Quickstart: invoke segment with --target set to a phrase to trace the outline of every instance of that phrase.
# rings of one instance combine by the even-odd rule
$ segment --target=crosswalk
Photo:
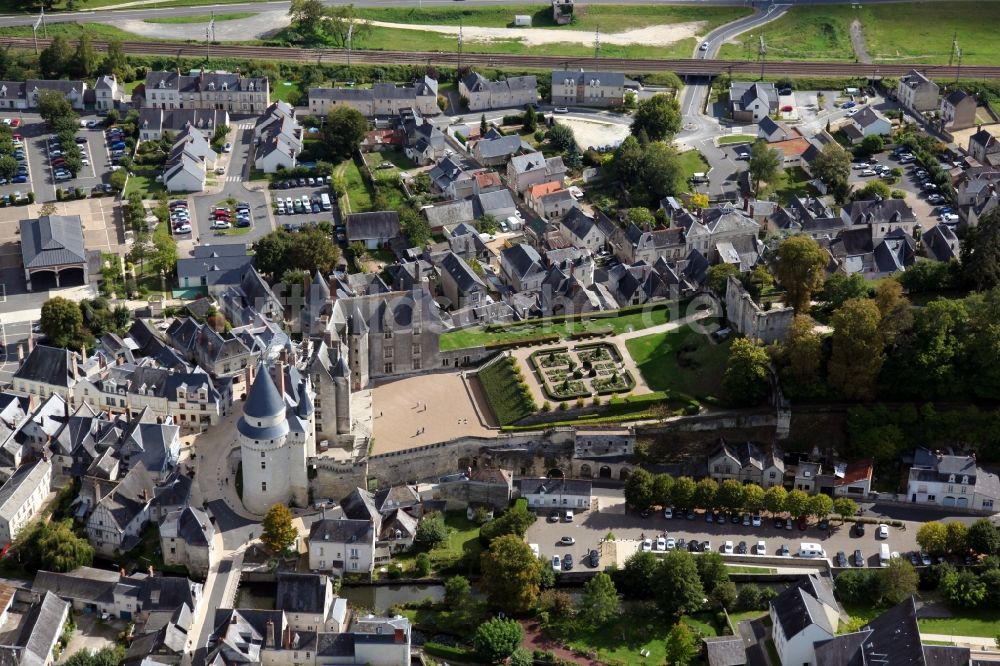
[[[225,182],[242,182],[243,178],[239,175],[231,175],[225,177]]]
[[[237,128],[241,130],[252,129],[255,123],[254,121],[250,121],[246,122],[242,122],[237,125]]]

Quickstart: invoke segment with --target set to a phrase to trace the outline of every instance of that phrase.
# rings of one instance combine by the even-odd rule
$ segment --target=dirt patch
[[[850,25],[850,34],[852,45],[855,55],[859,62],[864,63],[871,63],[871,59],[868,53],[862,25],[858,19],[854,19]]]
[[[573,118],[556,118],[557,124],[563,124],[572,128],[578,145],[585,149],[609,145],[617,147],[629,135],[630,129],[627,124],[605,122],[596,120]]]

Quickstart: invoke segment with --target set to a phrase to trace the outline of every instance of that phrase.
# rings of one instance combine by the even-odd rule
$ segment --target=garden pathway
[[[625,342],[631,339],[671,331],[690,324],[709,315],[706,311],[700,311],[695,314],[672,321],[642,329],[620,333],[613,336],[576,341],[564,340],[559,342],[514,349],[510,353],[518,362],[525,377],[533,398],[539,407],[547,401],[552,402],[544,395],[540,382],[528,359],[531,354],[541,348],[560,346],[571,346],[578,343],[604,342],[615,345],[622,357],[622,362],[626,370],[630,372],[636,383],[635,388],[630,393],[636,395],[648,394],[652,392],[642,376],[634,360],[628,352]]]
[[[537,622],[531,621],[521,621],[524,632],[523,646],[530,651],[538,650],[551,652],[556,656],[571,663],[587,666],[596,666],[601,662],[578,656],[558,642],[543,635]]]
[[[922,640],[929,641],[949,643],[953,643],[962,647],[969,647],[986,650],[996,651],[997,647],[995,638],[933,634],[921,632],[920,636]]]

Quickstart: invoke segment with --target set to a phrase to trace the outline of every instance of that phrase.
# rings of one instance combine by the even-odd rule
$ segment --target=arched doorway
[[[630,470],[627,468],[622,468],[619,473],[619,479],[623,481],[627,480],[630,474]]]
[[[564,478],[564,474],[562,470],[557,468],[553,468],[548,471],[547,476],[549,478]]]
[[[599,473],[599,478],[606,479],[611,479],[612,475],[611,468],[605,465],[600,468]]]
[[[588,464],[582,464],[580,468],[579,475],[582,478],[592,478],[593,475],[591,466]]]

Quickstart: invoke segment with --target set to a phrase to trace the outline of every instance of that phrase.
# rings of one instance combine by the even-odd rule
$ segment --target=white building
[[[195,507],[189,507],[169,513],[165,518],[159,528],[162,555],[165,564],[183,566],[187,568],[189,575],[197,575],[206,576],[215,558],[215,547],[214,543],[215,529],[205,510]]]
[[[504,80],[494,81],[488,80],[479,73],[470,71],[466,76],[459,80],[458,88],[460,96],[468,101],[468,110],[475,111],[505,108],[522,107],[528,104],[535,104],[538,99],[536,76],[528,76],[510,77]]]
[[[47,460],[43,459],[18,468],[10,478],[0,488],[0,547],[5,546],[13,541],[22,527],[34,518],[49,493],[52,469],[52,464]]]
[[[308,377],[302,377],[296,369],[278,360],[271,369],[274,377],[262,363],[258,366],[255,379],[244,404],[243,414],[237,425],[242,458],[243,498],[245,507],[253,513],[264,514],[274,504],[293,504],[304,508],[308,502],[307,458],[316,456],[314,422],[313,395]]]
[[[238,72],[207,72],[203,70],[192,70],[187,76],[175,71],[150,71],[145,78],[145,98],[143,106],[165,109],[219,109],[242,114],[260,113],[270,105],[269,84],[267,77],[244,77]]]
[[[975,456],[951,455],[932,452],[918,447],[914,453],[914,460],[909,472],[907,487],[907,499],[912,503],[916,503],[993,512],[994,507],[1000,507],[1000,478],[995,474],[988,472],[977,465]]]
[[[829,581],[814,574],[810,574],[782,592],[770,602],[769,612],[772,623],[772,639],[782,664],[798,666],[813,666],[817,663],[815,658],[814,643],[831,639],[835,636],[842,612],[834,596],[832,585]]]
[[[359,574],[371,574],[374,568],[376,533],[375,526],[372,520],[339,518],[323,518],[312,523],[308,539],[309,565],[310,570],[335,573],[341,575],[346,573]]]
[[[899,79],[896,92],[898,99],[902,106],[914,112],[924,112],[938,109],[938,102],[939,86],[921,73],[916,70],[912,70],[907,74]]]
[[[282,169],[291,169],[295,167],[298,154],[302,152],[302,129],[295,116],[294,108],[283,102],[274,102],[257,121],[254,128],[255,150],[254,167],[266,173],[273,173]]]
[[[530,508],[549,509],[588,510],[591,505],[592,481],[579,479],[540,478],[538,479],[522,479],[515,481],[515,485],[518,489],[521,497],[526,499]]]

